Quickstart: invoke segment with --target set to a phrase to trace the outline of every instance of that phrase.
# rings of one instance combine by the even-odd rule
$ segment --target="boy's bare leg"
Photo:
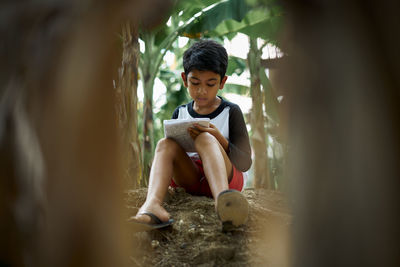
[[[218,216],[222,222],[223,227],[223,231],[230,231],[234,227],[244,224],[246,222],[248,215],[248,203],[244,196],[236,192],[231,192],[228,194],[223,195],[219,198],[220,193],[229,188],[229,178],[233,176],[233,166],[221,144],[219,142],[214,136],[206,132],[203,132],[197,136],[196,141],[195,139],[196,148],[202,160],[206,177],[215,201],[215,208]]]
[[[169,214],[162,206],[163,201],[173,176],[175,181],[179,185],[191,185],[198,181],[199,177],[199,171],[183,149],[173,140],[164,138],[159,141],[156,148],[155,154],[150,173],[148,191],[145,203],[143,204],[135,218],[143,222],[150,222],[150,217],[146,215],[138,215],[142,212],[152,212],[163,221],[167,221],[169,218]]]
[[[199,134],[195,140],[196,149],[200,156],[204,167],[204,171],[210,188],[213,196],[216,201],[219,193],[229,188],[229,179],[232,175],[232,164],[224,149],[222,147],[216,138],[212,135],[206,132],[202,132],[204,133]]]

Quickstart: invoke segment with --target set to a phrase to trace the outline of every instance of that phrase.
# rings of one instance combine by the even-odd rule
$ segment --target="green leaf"
[[[246,3],[253,8],[256,8],[261,6],[265,7],[265,6],[269,7],[271,6],[275,6],[280,3],[279,2],[278,0],[246,0]]]
[[[219,24],[213,31],[208,34],[210,36],[225,36],[239,32],[243,33],[253,38],[257,38],[259,37],[263,39],[268,40],[276,45],[277,35],[281,29],[282,21],[282,17],[280,12],[276,9],[258,8],[259,9],[250,10],[246,15],[243,20],[239,22],[231,19],[230,20],[226,20]]]
[[[243,59],[237,57],[231,56],[229,58],[227,71],[226,74],[227,75],[229,76],[236,72],[237,75],[241,75],[243,73],[247,66],[246,65],[246,61]]]
[[[277,44],[278,35],[280,31],[282,23],[282,18],[280,17],[273,17],[266,20],[256,24],[252,25],[250,25],[239,30],[239,32],[243,33],[253,38],[257,38],[257,37],[261,38],[270,42],[270,43]]]
[[[162,41],[165,40],[170,33],[169,32],[170,30],[168,29],[170,28],[165,25],[165,26],[161,28],[155,33],[155,37],[154,44],[157,46],[159,46]]]
[[[253,25],[262,22],[266,20],[270,17],[269,14],[268,10],[266,8],[262,9],[250,10],[246,15],[241,21],[237,21],[232,19],[226,20],[220,23],[213,31],[216,35],[224,35],[231,32],[237,32],[242,29],[251,25]]]
[[[189,24],[181,30],[181,33],[192,34],[202,33],[213,30],[223,21],[229,19],[233,19],[237,21],[241,21],[247,13],[249,9],[244,0],[226,0],[220,2],[203,12]]]
[[[201,11],[205,8],[214,4],[220,2],[220,0],[180,0],[175,6],[173,13],[178,15],[182,10],[182,13],[180,17],[182,21],[186,21],[193,17],[195,14]]]

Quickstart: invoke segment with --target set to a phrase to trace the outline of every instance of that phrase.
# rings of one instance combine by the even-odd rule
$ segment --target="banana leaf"
[[[219,0],[180,0],[175,4],[174,9],[172,13],[174,14],[178,14],[178,16],[180,12],[182,12],[179,17],[182,21],[186,21],[193,17],[196,13],[200,12],[205,8],[217,3],[221,1]]]
[[[244,33],[250,37],[255,38],[259,37],[265,40],[268,40],[273,43],[276,44],[277,35],[282,25],[282,18],[281,13],[274,9],[273,13],[271,9],[265,8],[259,8],[261,9],[250,10],[246,15],[242,21],[236,21],[232,19],[226,20],[221,23],[212,31],[207,35],[212,36],[224,36],[232,34],[236,34],[238,32]]]
[[[181,29],[180,32],[183,34],[192,34],[203,33],[214,30],[222,21],[229,19],[233,19],[237,21],[241,21],[245,16],[249,9],[244,0],[227,0],[219,2],[210,8],[204,11],[196,18],[190,23]]]
[[[226,72],[226,76],[227,74],[229,76],[235,73],[238,75],[241,75],[245,70],[247,68],[245,60],[241,58],[233,56],[229,56],[228,67]]]

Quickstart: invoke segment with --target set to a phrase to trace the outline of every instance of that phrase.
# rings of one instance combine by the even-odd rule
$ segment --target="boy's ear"
[[[183,82],[185,87],[188,87],[187,78],[185,72],[182,72],[181,75]]]
[[[219,88],[219,89],[223,89],[228,77],[229,76],[224,76],[224,78],[222,78]]]

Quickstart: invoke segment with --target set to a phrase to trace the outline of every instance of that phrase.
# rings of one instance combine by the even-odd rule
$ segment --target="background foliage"
[[[221,95],[235,94],[241,96],[250,97],[254,91],[253,84],[258,83],[258,92],[262,99],[257,110],[253,100],[253,107],[249,113],[245,115],[245,119],[249,125],[249,130],[253,151],[256,156],[250,176],[258,177],[261,182],[254,184],[249,183],[248,186],[264,187],[278,190],[282,185],[282,166],[286,149],[282,141],[279,137],[279,106],[278,95],[269,78],[266,69],[262,64],[262,55],[265,47],[273,45],[279,47],[278,34],[282,24],[283,13],[282,8],[273,1],[217,0],[196,1],[188,0],[175,1],[170,13],[156,29],[148,30],[139,28],[139,38],[141,45],[139,67],[140,84],[143,91],[143,99],[138,100],[138,130],[142,153],[141,158],[143,166],[142,178],[142,185],[146,185],[148,177],[155,146],[159,139],[163,137],[163,128],[162,121],[171,118],[173,110],[179,105],[189,102],[190,98],[181,81],[182,61],[183,52],[194,42],[200,38],[210,38],[222,43],[230,42],[239,34],[245,34],[249,40],[254,42],[253,51],[249,51],[247,58],[230,55],[227,75],[248,76],[250,86],[232,83],[227,83]],[[160,80],[166,88],[165,103],[161,106],[155,108],[153,99],[156,78]],[[255,130],[255,124],[263,128],[261,136]],[[252,53],[257,56],[252,60],[253,68],[249,64],[249,57]],[[253,145],[257,138],[261,138],[263,145]],[[173,56],[173,63],[166,60],[166,55]]]

